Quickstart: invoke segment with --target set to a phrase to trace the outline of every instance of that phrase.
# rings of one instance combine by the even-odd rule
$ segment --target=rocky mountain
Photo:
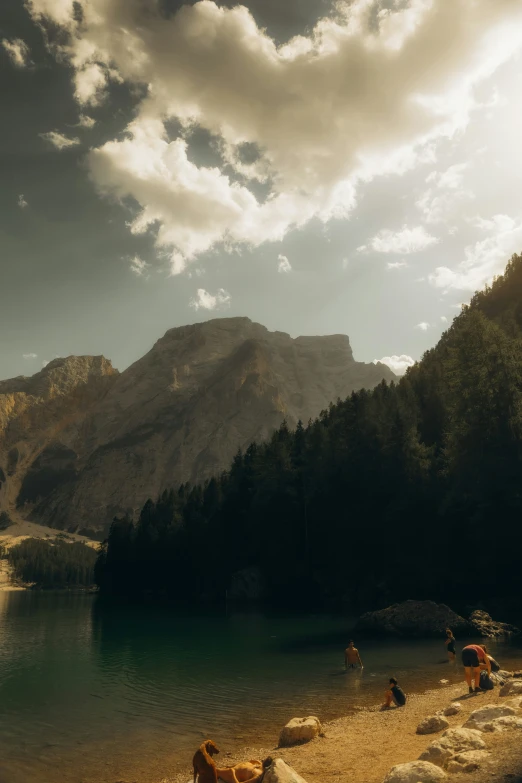
[[[104,532],[116,514],[137,515],[147,498],[181,482],[203,480],[227,467],[238,448],[267,437],[286,418],[290,426],[315,416],[331,402],[358,389],[396,378],[387,366],[355,362],[347,335],[292,338],[283,332],[272,332],[246,318],[226,318],[169,330],[144,357],[120,374],[104,357],[71,357],[55,360],[35,376],[0,382],[0,508],[48,525],[75,531]]]

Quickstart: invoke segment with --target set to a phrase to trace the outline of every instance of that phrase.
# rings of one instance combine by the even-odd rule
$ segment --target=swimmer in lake
[[[446,638],[445,643],[447,647],[448,656],[450,662],[454,662],[456,659],[456,655],[455,648],[456,640],[451,630],[452,629],[446,629]]]
[[[359,664],[362,669],[363,667],[362,661],[359,652],[357,648],[355,648],[353,640],[351,640],[348,647],[345,651],[345,669],[354,668]]]

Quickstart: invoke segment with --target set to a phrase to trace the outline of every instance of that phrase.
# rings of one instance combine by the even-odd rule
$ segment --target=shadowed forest
[[[266,444],[251,444],[245,452],[237,454],[230,469],[201,486],[180,486],[145,504],[138,521],[115,519],[96,565],[96,579],[103,592],[134,597],[149,592],[196,601],[223,600],[237,573],[247,568],[259,576],[265,600],[283,605],[372,607],[407,598],[474,602],[521,595],[522,497],[522,256],[513,256],[502,277],[472,298],[434,348],[397,383],[355,393],[324,410],[317,420],[300,425],[292,432],[284,423]]]

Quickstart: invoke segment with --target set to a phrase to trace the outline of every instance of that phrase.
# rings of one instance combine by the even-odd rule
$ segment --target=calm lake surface
[[[351,622],[345,618],[320,616],[298,617],[243,614],[189,616],[166,608],[104,606],[96,596],[62,593],[0,592],[0,783],[112,783],[122,780],[156,783],[184,763],[189,779],[192,754],[203,738],[212,737],[225,752],[241,744],[274,748],[280,728],[295,715],[316,714],[324,720],[349,713],[355,707],[379,703],[388,677],[395,674],[407,693],[442,686],[439,680],[462,681],[462,667],[448,664],[443,642],[360,642],[359,647],[365,666],[364,671],[343,672],[343,652],[350,635]],[[491,650],[503,666],[522,668],[522,648],[492,643]]]

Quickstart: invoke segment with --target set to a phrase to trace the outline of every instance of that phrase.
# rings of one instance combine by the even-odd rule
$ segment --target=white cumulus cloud
[[[28,206],[28,202],[26,200],[23,194],[19,194],[17,201],[18,206],[22,209],[24,209]]]
[[[488,220],[476,218],[473,223],[480,229],[492,232],[487,237],[467,246],[464,251],[465,259],[453,269],[445,266],[437,267],[429,277],[429,281],[433,286],[447,290],[452,289],[473,292],[480,289],[496,275],[502,272],[509,257],[522,249],[522,218],[516,219],[507,215],[499,214]]]
[[[198,289],[196,297],[190,301],[190,306],[196,311],[201,309],[212,310],[229,307],[232,298],[228,292],[221,288],[214,296],[204,289]]]
[[[292,267],[287,257],[283,255],[278,255],[278,273],[289,273],[292,271]]]
[[[522,8],[519,0],[413,0],[395,3],[385,11],[376,0],[342,1],[308,33],[279,46],[243,6],[225,7],[209,0],[184,5],[167,19],[156,3],[113,0],[27,0],[28,9],[38,25],[61,25],[62,35],[56,55],[73,69],[73,92],[80,107],[98,104],[109,98],[108,83],[122,80],[132,87],[147,86],[125,135],[116,137],[89,153],[91,177],[101,194],[136,200],[141,210],[129,228],[135,233],[154,230],[159,250],[170,253],[173,274],[182,271],[189,261],[220,243],[226,248],[281,240],[288,231],[316,218],[322,221],[348,217],[356,204],[357,185],[381,175],[400,174],[434,157],[435,142],[465,128],[474,105],[473,89],[522,46]],[[224,162],[214,168],[196,165],[187,153],[186,130],[199,125],[218,138]],[[258,159],[246,164],[240,153],[245,142],[260,150]],[[427,237],[413,234],[398,246],[422,249]],[[271,192],[263,202],[255,196],[254,182],[266,182]],[[165,122],[175,118],[182,126],[178,137],[169,137]]]
[[[426,331],[430,328],[430,324],[427,322],[420,322],[414,327],[422,331]]]
[[[37,354],[33,353],[26,353],[28,354],[23,354],[23,358],[26,360],[30,360],[35,359],[37,358]]]
[[[405,225],[398,231],[394,232],[387,229],[382,230],[370,240],[368,244],[359,247],[358,250],[362,252],[370,250],[381,253],[391,253],[405,255],[419,252],[439,242],[440,240],[426,232],[423,226],[419,226],[412,228]]]
[[[461,163],[453,165],[442,172],[434,171],[426,178],[426,182],[432,185],[419,198],[416,204],[426,221],[431,224],[441,223],[453,217],[460,205],[475,198],[474,193],[468,188],[463,187],[464,174],[469,167],[470,163]],[[455,232],[449,229],[450,234]]]
[[[12,40],[2,39],[1,44],[3,48],[4,48],[15,67],[24,68],[30,64],[30,51],[28,46],[20,37]]]
[[[404,354],[402,355],[395,355],[383,357],[382,359],[374,360],[374,363],[381,363],[387,365],[396,375],[403,375],[407,369],[415,364],[415,360],[409,356]]]
[[[448,318],[445,316],[441,316],[440,318],[442,322],[446,324],[447,322],[448,324]]]
[[[54,131],[39,134],[42,138],[50,143],[55,147],[60,150],[72,147],[80,144],[80,140],[77,138],[70,138],[58,132]]]
[[[386,268],[389,270],[395,270],[403,268],[406,268],[408,265],[406,261],[402,260],[403,261],[391,262],[387,262]]]
[[[81,113],[79,119],[78,126],[83,127],[88,129],[92,128],[96,124],[96,120],[88,115]]]
[[[150,265],[136,254],[130,261],[130,270],[138,277],[143,277]]]

